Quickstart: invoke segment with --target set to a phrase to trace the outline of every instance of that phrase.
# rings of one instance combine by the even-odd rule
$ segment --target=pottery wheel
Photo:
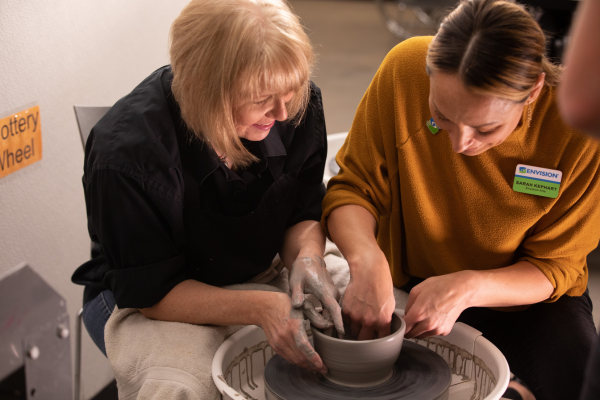
[[[347,387],[332,383],[320,375],[289,363],[279,355],[274,355],[268,362],[264,371],[265,388],[267,399],[271,398],[285,400],[326,399],[336,399],[359,398],[379,400],[433,400],[445,398],[446,393],[450,385],[452,377],[449,367],[443,358],[433,351],[427,348],[405,340],[398,360],[395,364],[392,377],[387,381],[378,385],[367,387]]]

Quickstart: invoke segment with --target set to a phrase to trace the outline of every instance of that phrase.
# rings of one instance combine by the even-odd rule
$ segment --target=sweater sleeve
[[[517,261],[528,261],[540,269],[553,285],[555,289],[548,302],[556,301],[564,294],[572,296],[581,296],[585,290],[588,278],[586,257],[598,244],[600,236],[600,201],[600,156],[597,143],[588,140],[585,145],[570,150],[571,154],[578,154],[578,160],[569,176],[563,176],[561,192],[557,200],[542,218],[530,229],[530,233],[522,243],[517,252]]]
[[[336,156],[336,161],[340,168],[339,174],[329,181],[328,190],[323,202],[322,226],[328,236],[327,223],[327,218],[334,209],[346,205],[359,205],[368,210],[374,216],[379,226],[379,217],[389,206],[390,199],[389,176],[395,171],[389,171],[390,157],[395,159],[396,155],[388,154],[386,147],[390,147],[395,150],[394,129],[394,107],[393,88],[391,82],[391,61],[384,62],[375,76],[360,103],[354,118],[353,124],[344,144]]]
[[[340,167],[340,173],[329,181],[328,190],[323,203],[322,226],[329,236],[327,228],[327,217],[337,207],[353,204],[362,206],[374,216],[379,227],[380,215],[389,215],[392,200],[390,180],[398,174],[398,146],[402,146],[412,134],[421,129],[424,124],[423,108],[428,109],[429,78],[425,72],[425,57],[432,37],[415,37],[401,43],[391,50],[382,63],[362,99],[359,105],[345,143],[337,154],[336,161]]]

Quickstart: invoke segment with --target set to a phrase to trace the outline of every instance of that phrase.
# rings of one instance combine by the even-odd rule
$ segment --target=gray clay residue
[[[251,400],[257,400],[242,389],[241,381],[242,383],[242,371],[241,364],[245,362],[246,370],[246,380],[248,387],[254,390],[258,388],[258,386],[254,380],[253,374],[252,355],[257,352],[262,351],[263,359],[263,365],[266,365],[267,361],[267,357],[266,350],[269,349],[272,357],[274,353],[268,341],[263,341],[249,348],[245,348],[243,352],[234,358],[224,373],[226,383],[231,387],[233,387],[233,376],[232,371],[237,365],[238,369],[239,379],[240,384],[239,391],[241,391],[245,398]]]
[[[493,373],[480,358],[457,346],[437,337],[432,337],[425,339],[415,339],[415,343],[420,343],[445,358],[453,374],[461,376],[463,381],[469,381],[467,367],[468,361],[472,361],[474,365],[474,390],[470,400],[482,400],[491,392],[496,385],[497,381]]]
[[[493,389],[496,386],[497,382],[492,372],[482,360],[476,356],[474,356],[475,374],[475,385],[474,392],[470,400],[481,400],[485,398]]]

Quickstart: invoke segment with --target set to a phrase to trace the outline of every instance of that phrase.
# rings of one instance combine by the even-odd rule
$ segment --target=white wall
[[[72,328],[77,311],[81,306],[83,288],[70,283],[71,272],[90,257],[82,183],[83,153],[72,105],[111,105],[155,69],[168,63],[168,31],[171,23],[189,0],[1,0],[0,5],[0,118],[33,105],[39,105],[42,126],[43,160],[0,179],[0,276],[24,260],[67,300]],[[84,338],[83,380],[84,398],[90,398],[112,379],[110,365],[85,333]]]

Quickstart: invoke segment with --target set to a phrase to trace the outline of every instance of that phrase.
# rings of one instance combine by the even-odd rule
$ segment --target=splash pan
[[[452,374],[452,379],[446,395],[449,400],[499,400],[508,385],[510,373],[508,365],[502,353],[478,331],[462,323],[456,323],[451,333],[443,337],[436,336],[423,340],[409,340],[414,343],[426,347],[441,356],[448,365]],[[240,400],[245,399],[266,400],[263,376],[266,364],[275,354],[269,345],[264,332],[258,326],[247,326],[233,335],[220,346],[215,355],[212,366],[213,379],[224,399]]]

